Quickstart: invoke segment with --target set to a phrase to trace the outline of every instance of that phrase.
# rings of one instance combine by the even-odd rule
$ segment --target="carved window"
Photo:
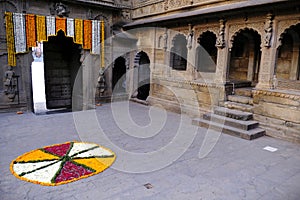
[[[173,69],[178,70],[186,70],[187,64],[187,49],[186,45],[187,45],[186,37],[183,35],[177,35],[173,40],[173,47],[171,48],[170,59],[170,65]]]

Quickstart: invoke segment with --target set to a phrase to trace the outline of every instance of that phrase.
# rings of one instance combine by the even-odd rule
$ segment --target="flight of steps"
[[[239,137],[244,139],[251,140],[262,136],[265,134],[265,130],[258,127],[259,123],[253,120],[253,115],[252,111],[253,107],[252,88],[248,87],[244,88],[240,88],[236,89],[234,95],[228,95],[228,101],[222,102],[219,107],[215,107],[212,113],[207,113],[203,115],[203,118],[197,118],[193,119],[192,123],[199,126],[209,128],[231,135]]]
[[[248,112],[252,112],[253,108],[252,87],[246,87],[244,88],[238,88],[234,90],[234,94],[230,95],[228,95],[227,99],[228,100],[224,102],[220,102],[220,106],[232,109],[234,109]]]

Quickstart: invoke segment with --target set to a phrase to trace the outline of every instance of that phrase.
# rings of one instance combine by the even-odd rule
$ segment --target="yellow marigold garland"
[[[36,21],[37,37],[37,41],[42,42],[40,41],[45,41],[47,40],[46,33],[46,25],[45,20],[46,20],[45,16],[42,16],[36,15]]]
[[[75,19],[75,43],[79,44],[83,44],[83,20],[79,19]]]
[[[14,33],[13,18],[12,13],[7,12],[5,13],[6,25],[6,36],[7,42],[8,60],[8,65],[12,66],[16,66],[16,55],[15,50],[14,37]]]

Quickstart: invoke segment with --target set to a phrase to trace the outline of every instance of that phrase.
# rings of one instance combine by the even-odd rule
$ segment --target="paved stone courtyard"
[[[19,115],[12,113],[0,113],[0,167],[2,175],[0,179],[0,199],[6,200],[33,199],[71,199],[78,200],[93,199],[184,199],[221,200],[225,199],[236,200],[244,199],[279,200],[300,200],[300,145],[272,138],[266,136],[250,141],[223,134],[221,134],[211,152],[203,158],[199,158],[199,151],[208,130],[193,126],[186,120],[182,126],[187,132],[187,137],[193,137],[187,148],[178,147],[179,151],[174,150],[150,159],[152,163],[148,162],[147,152],[154,152],[163,149],[174,141],[181,125],[182,115],[168,112],[162,112],[143,105],[129,102],[129,113],[136,126],[144,127],[150,124],[164,120],[163,127],[155,134],[150,137],[140,137],[126,134],[130,127],[123,127],[127,122],[120,113],[112,112],[114,104],[105,104],[96,108],[94,113],[102,130],[115,146],[110,146],[99,139],[96,128],[84,122],[92,119],[85,118],[84,112],[73,113],[69,112],[44,115],[36,115],[30,112]],[[9,169],[10,162],[23,153],[42,147],[74,140],[94,142],[110,148],[117,153],[117,161],[110,168],[97,175],[64,185],[52,187],[39,185],[19,180],[12,175]],[[125,151],[144,155],[144,163],[134,159],[127,165],[120,161],[126,161],[123,154],[119,153],[120,149]],[[176,154],[180,154],[177,159],[173,159],[170,164],[164,166],[162,161],[172,158]],[[277,148],[275,152],[264,150],[266,146]],[[120,170],[127,167],[132,165],[132,172]],[[158,113],[157,118],[150,119],[149,114]],[[136,167],[137,172],[144,169],[145,173],[133,173]],[[150,183],[153,187],[148,189],[143,185]],[[91,135],[86,135],[81,132],[82,128]],[[190,134],[191,130],[196,130],[196,134]],[[151,170],[151,166],[157,166],[156,170]],[[83,118],[76,118],[77,114]],[[220,135],[212,132],[211,134]]]

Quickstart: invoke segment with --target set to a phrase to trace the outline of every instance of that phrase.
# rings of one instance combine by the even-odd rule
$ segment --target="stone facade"
[[[85,2],[79,1],[42,1],[26,0],[22,1],[12,0],[0,1],[0,7],[2,15],[0,19],[0,61],[1,65],[0,72],[0,112],[16,110],[25,110],[34,111],[32,90],[33,90],[31,65],[34,60],[32,55],[33,49],[29,49],[29,52],[16,55],[17,64],[13,69],[14,74],[18,76],[18,89],[16,89],[19,95],[14,98],[10,98],[6,91],[5,84],[6,79],[5,75],[8,73],[5,19],[4,14],[6,12],[30,14],[45,16],[70,17],[68,18],[87,20],[103,20],[105,25],[105,38],[110,38],[113,32],[112,28],[115,23],[125,22],[129,20],[128,11],[130,7],[130,2],[125,0],[115,1],[110,0]],[[70,107],[72,103],[72,98],[71,98],[73,86],[77,76],[78,80],[77,83],[80,88],[76,90],[77,99],[73,109],[86,109],[95,105],[95,91],[89,88],[95,88],[95,83],[99,77],[100,62],[99,55],[93,55],[87,50],[80,51],[80,45],[74,48],[72,46],[72,41],[66,45],[70,47],[63,46],[59,47],[60,41],[55,45],[49,44],[47,50],[48,59],[44,60],[45,64],[46,94],[52,98],[46,102],[50,108]],[[111,43],[107,40],[105,55],[105,60],[108,64],[112,59],[111,48]],[[100,95],[105,96],[111,96],[110,83],[105,85],[105,91]],[[110,80],[112,75],[112,69],[110,68],[104,72],[105,79]],[[66,56],[64,51],[69,51],[72,56],[66,59]],[[71,67],[69,72],[68,66],[75,66]],[[58,10],[60,5],[62,11]],[[48,82],[53,84],[49,86]],[[63,38],[63,42],[67,40]],[[49,70],[46,69],[48,65]]]
[[[251,106],[237,105],[242,109],[250,111],[254,114],[254,118],[265,128],[268,135],[293,141],[300,142],[299,98],[300,94],[300,68],[299,60],[300,28],[300,2],[294,1],[272,0],[250,1],[206,0],[125,0],[112,1],[106,0],[100,1],[63,1],[68,8],[68,17],[84,19],[104,19],[106,27],[105,59],[106,69],[99,74],[100,57],[91,55],[87,50],[80,53],[80,79],[77,105],[73,105],[79,109],[93,108],[95,103],[126,98],[133,98],[148,104],[162,106],[170,110],[198,117],[215,107],[227,105],[226,101],[240,98],[232,96],[237,88],[247,87],[250,92],[246,100]],[[13,68],[15,74],[20,75],[19,84],[20,104],[16,105],[16,101],[12,102],[4,93],[6,84],[0,84],[0,105],[2,110],[22,107],[26,110],[32,110],[31,77],[30,65],[33,60],[31,53],[17,55],[17,67]],[[9,0],[0,2],[2,11],[31,13],[42,15],[53,15],[53,1],[40,2],[28,0],[24,1]],[[5,27],[0,26],[0,60],[2,64],[7,62]],[[0,81],[4,82],[5,74],[9,73],[6,65],[2,65]],[[4,25],[3,18],[0,18],[0,23]],[[103,86],[97,87],[100,80]]]
[[[150,59],[151,73],[151,88],[148,102],[153,105],[160,104],[167,109],[192,115],[201,115],[210,111],[212,107],[222,105],[234,91],[239,84],[248,82],[252,88],[251,112],[253,112],[255,120],[259,121],[269,135],[293,141],[300,142],[299,127],[299,97],[300,93],[299,86],[299,50],[298,41],[300,24],[298,11],[300,4],[295,2],[271,1],[263,1],[256,5],[246,5],[247,1],[193,1],[188,0],[176,1],[169,0],[159,1],[134,1],[134,6],[132,14],[133,22],[124,27],[129,30],[149,26],[154,26],[152,34],[148,31],[137,35],[140,51],[146,51]],[[170,58],[175,45],[179,45],[181,49],[187,48],[187,54],[180,57],[186,57],[187,62],[185,70],[178,70],[173,67],[175,61]],[[201,50],[198,45],[203,47],[215,64],[211,69],[201,69]],[[181,34],[186,40],[187,47],[176,42],[176,37]],[[165,47],[163,37],[167,38]],[[209,66],[206,60],[204,66]],[[142,47],[147,46],[147,51]],[[215,43],[209,43],[210,39]]]

